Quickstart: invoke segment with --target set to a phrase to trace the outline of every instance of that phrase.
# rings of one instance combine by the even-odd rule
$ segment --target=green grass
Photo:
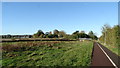
[[[118,46],[105,45],[102,43],[103,47],[104,46],[117,55],[120,56],[119,51],[120,53]]]
[[[118,53],[118,47],[112,46],[105,46],[112,51],[114,53],[120,56]]]
[[[26,42],[10,43],[3,43],[3,47],[2,56],[3,56],[2,61],[2,65],[5,66],[88,66],[90,65],[92,50],[93,46],[93,42],[87,41],[83,42],[77,41],[60,41],[62,42],[58,41],[57,42],[55,41],[43,41],[41,42]]]

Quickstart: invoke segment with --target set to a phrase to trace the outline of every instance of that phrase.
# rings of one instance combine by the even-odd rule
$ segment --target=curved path
[[[120,63],[119,65],[120,61],[120,57],[113,53],[108,49],[99,43],[95,42],[94,43],[94,44],[92,56],[91,67],[94,68],[100,68],[98,67],[107,68],[120,68]]]

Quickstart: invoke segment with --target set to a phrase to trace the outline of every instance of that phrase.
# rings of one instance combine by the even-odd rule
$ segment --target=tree
[[[38,35],[36,34],[33,35],[34,38],[38,38]]]
[[[73,31],[72,37],[73,39],[84,38],[89,38],[89,35],[86,34],[85,31],[80,31],[82,32],[76,31],[74,33]]]
[[[53,32],[54,37],[57,38],[59,37],[59,32],[56,28]]]
[[[5,36],[7,37],[5,38],[9,38],[13,37],[9,34]]]
[[[93,32],[94,31],[90,31],[88,34],[90,38],[94,39],[95,40],[99,39],[98,38]]]
[[[66,33],[63,31],[59,31],[59,37],[65,37]]]
[[[42,38],[44,34],[45,33],[41,30],[37,30],[39,31],[32,36],[36,38],[41,37]]]
[[[111,28],[109,24],[106,24],[102,27],[102,34],[104,39],[104,44],[108,44],[111,39],[110,37],[111,35],[110,34],[111,34]],[[109,35],[110,35],[110,36]]]
[[[79,31],[76,31],[72,33],[71,37],[74,39],[78,39],[79,37]]]
[[[38,37],[43,38],[44,38],[44,34],[42,34]]]
[[[88,37],[90,36],[85,33],[80,33],[79,36],[79,38],[90,38]]]
[[[50,38],[48,36],[50,33],[51,32],[46,32],[44,36],[46,38]]]
[[[113,26],[115,27],[111,27],[108,25],[104,25],[102,28],[102,37],[101,35],[99,39],[102,43],[106,43],[106,45],[114,46],[115,47],[120,46],[120,26],[118,25]]]
[[[80,31],[77,31],[73,32],[73,34],[78,34],[79,32]]]
[[[93,36],[94,35],[93,31],[91,31],[87,34],[90,36]]]
[[[39,37],[42,33],[43,34],[45,33],[41,30],[38,30],[37,34]]]
[[[48,37],[49,38],[54,38],[54,35],[53,34],[49,34]]]
[[[85,31],[81,31],[80,33],[85,33]]]
[[[54,39],[55,38],[58,38],[58,35],[57,34],[53,34]]]
[[[60,34],[58,33],[60,32],[56,29],[52,32],[56,35]]]
[[[120,26],[119,25],[115,25],[113,28],[113,33],[114,41],[113,39],[114,45],[115,45],[120,47]]]

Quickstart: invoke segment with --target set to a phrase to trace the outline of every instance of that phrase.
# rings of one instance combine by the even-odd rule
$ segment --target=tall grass
[[[2,51],[3,55],[3,57],[2,62],[3,66],[88,66],[90,65],[92,49],[93,45],[93,43],[89,41],[84,42],[74,41],[46,41],[42,42],[44,41],[40,42],[26,42],[10,43],[3,43]]]

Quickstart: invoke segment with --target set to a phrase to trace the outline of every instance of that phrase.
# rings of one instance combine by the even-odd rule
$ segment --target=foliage
[[[105,24],[102,28],[102,35],[99,39],[99,40],[101,43],[105,43],[103,44],[105,45],[112,50],[114,49],[115,47],[116,49],[120,48],[120,26],[118,25],[113,26],[115,27],[110,27],[109,25]],[[111,49],[112,47],[113,49]]]
[[[99,39],[98,38],[93,32],[94,31],[90,31],[88,34],[90,37],[91,38],[95,40]]]
[[[44,34],[45,33],[41,30],[37,30],[39,31],[32,36],[36,38],[41,37],[42,38]]]
[[[45,33],[40,30],[37,30],[39,31],[32,36],[35,38],[64,38],[66,34],[64,31],[58,31],[56,28],[53,32],[53,35],[52,32],[47,32],[44,34]]]
[[[59,32],[56,28],[53,32],[53,34],[58,35],[59,33]]]
[[[97,40],[97,36],[92,32],[92,34],[87,34],[83,31],[79,32],[80,31],[75,31],[75,33],[74,31],[72,35],[71,35],[73,39],[84,38],[91,38],[95,40]]]
[[[1,38],[5,39],[3,38],[7,39],[12,38],[10,39],[21,38],[32,38],[32,35],[13,35],[7,34],[9,35],[0,35],[0,39]]]
[[[54,32],[52,33],[51,31],[49,32],[44,33],[42,30],[38,30],[37,32],[32,35],[4,35],[0,36],[0,37],[5,38],[12,38],[10,39],[14,38],[12,39],[19,38],[59,38],[72,39],[86,38],[92,38],[93,40],[97,40],[97,36],[92,32],[92,34],[86,34],[85,31],[83,31],[79,32],[78,30],[74,32],[71,34],[66,34],[66,32],[62,30],[63,31],[60,31],[56,29],[52,31]]]
[[[63,31],[59,31],[59,37],[62,38],[63,36],[63,39],[66,35],[67,34]]]

